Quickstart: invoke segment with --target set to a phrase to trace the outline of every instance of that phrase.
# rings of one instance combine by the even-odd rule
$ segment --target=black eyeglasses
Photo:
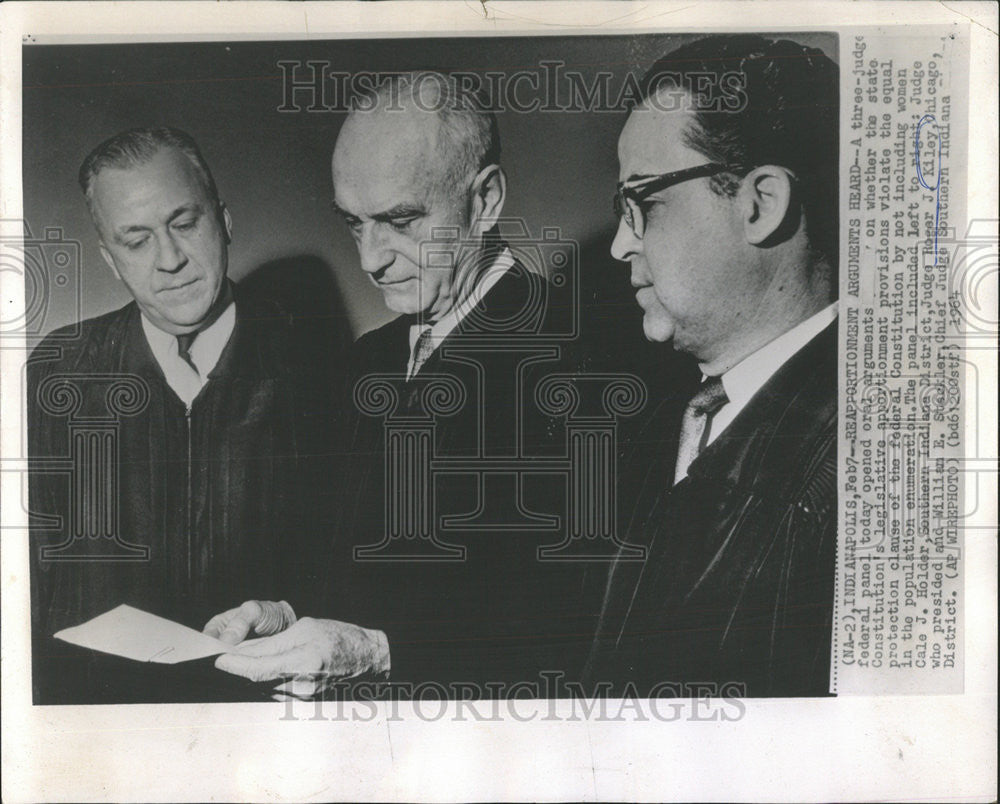
[[[614,215],[619,219],[623,217],[636,238],[642,239],[645,228],[645,215],[641,205],[643,201],[651,195],[675,185],[694,179],[708,177],[724,172],[738,172],[744,170],[743,166],[714,163],[706,164],[659,175],[641,176],[619,183],[613,201]]]

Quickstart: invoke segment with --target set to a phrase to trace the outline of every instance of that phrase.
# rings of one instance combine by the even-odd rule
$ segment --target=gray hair
[[[102,142],[87,156],[80,167],[78,179],[90,210],[93,215],[93,181],[104,168],[130,169],[147,163],[163,148],[176,148],[188,158],[217,212],[221,205],[213,176],[194,139],[188,134],[178,129],[166,127],[151,128],[135,128],[120,133]]]
[[[460,84],[454,77],[431,71],[413,71],[389,76],[375,88],[356,97],[352,105],[352,113],[378,111],[402,111],[408,107],[437,114],[448,155],[446,180],[452,189],[470,180],[486,166],[499,163],[501,148],[497,119],[482,93]]]

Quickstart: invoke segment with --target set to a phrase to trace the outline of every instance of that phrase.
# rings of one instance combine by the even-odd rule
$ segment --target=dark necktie
[[[705,380],[686,408],[682,421],[677,460],[675,470],[674,485],[684,478],[690,465],[706,446],[709,430],[708,425],[713,415],[729,401],[720,377],[712,377]]]
[[[412,370],[410,374],[411,378],[416,375],[422,366],[429,358],[434,350],[434,345],[431,333],[431,327],[429,326],[420,333],[414,346]]]
[[[178,349],[178,356],[200,376],[200,373],[191,356],[190,349],[198,334],[198,332],[177,335]]]

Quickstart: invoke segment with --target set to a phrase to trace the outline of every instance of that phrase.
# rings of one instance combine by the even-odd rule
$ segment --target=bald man
[[[355,239],[362,269],[398,318],[358,339],[351,373],[356,382],[374,375],[399,377],[400,403],[396,415],[422,415],[421,384],[435,376],[458,382],[467,399],[458,411],[435,420],[434,456],[476,457],[512,448],[509,435],[522,433],[533,448],[545,436],[546,424],[523,404],[520,381],[530,389],[530,371],[521,370],[523,335],[538,339],[555,330],[548,281],[519,262],[496,231],[507,193],[496,118],[475,96],[460,91],[453,81],[435,72],[394,77],[351,113],[339,134],[332,160],[335,206]],[[465,551],[460,560],[447,562],[426,540],[409,540],[415,550],[427,550],[432,561],[386,560],[390,551],[373,550],[389,532],[385,521],[399,515],[385,495],[386,453],[382,419],[357,414],[342,483],[343,514],[335,541],[326,609],[340,620],[304,620],[238,654],[221,657],[218,667],[258,680],[315,672],[330,678],[373,674],[399,680],[484,683],[538,677],[539,670],[565,664],[565,643],[576,630],[564,610],[579,611],[579,566],[537,561],[540,534],[516,519],[490,522],[497,532],[449,533],[438,538]],[[447,515],[469,519],[500,507],[489,483],[472,474],[435,481],[432,529]],[[217,617],[207,631],[231,641],[262,632],[262,603],[252,602]],[[511,487],[510,508],[518,508],[522,492]]]

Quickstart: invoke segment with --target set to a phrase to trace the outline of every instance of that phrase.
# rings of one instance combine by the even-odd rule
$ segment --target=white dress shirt
[[[421,334],[426,330],[430,330],[432,353],[441,343],[482,300],[503,275],[514,266],[514,258],[509,248],[505,248],[490,267],[484,273],[477,284],[463,300],[455,305],[436,322],[411,325],[409,333],[410,355],[407,366],[407,380],[420,370],[415,365],[415,346]]]
[[[144,334],[154,356],[162,370],[169,386],[189,409],[195,398],[207,382],[233,332],[235,324],[235,303],[231,302],[210,326],[198,333],[189,350],[190,357],[198,370],[194,370],[178,353],[178,337],[158,328],[143,315],[141,319]]]
[[[768,380],[791,358],[837,318],[837,302],[830,305],[776,338],[747,357],[735,366],[720,376],[729,401],[716,412],[709,423],[709,433],[706,445],[715,440],[736,417]]]

